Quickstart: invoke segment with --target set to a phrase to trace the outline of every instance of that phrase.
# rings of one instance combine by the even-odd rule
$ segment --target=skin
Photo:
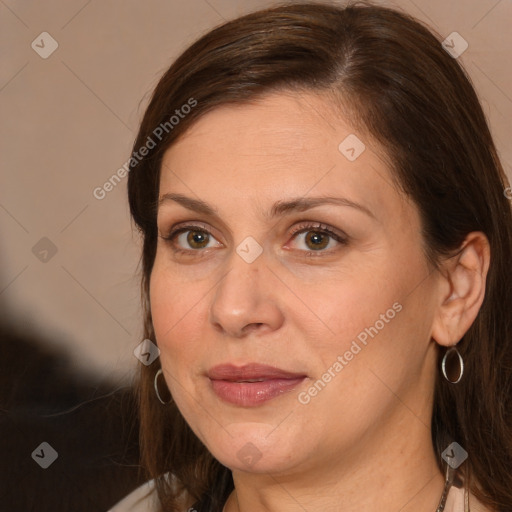
[[[189,231],[170,241],[159,238],[150,287],[152,317],[166,383],[188,424],[216,458],[232,470],[236,489],[227,502],[227,511],[435,511],[445,479],[437,467],[431,439],[430,424],[438,345],[455,345],[474,320],[483,299],[489,258],[488,242],[482,233],[470,233],[459,255],[443,262],[443,273],[430,268],[423,252],[418,208],[392,185],[392,173],[381,157],[384,151],[366,135],[356,132],[323,95],[276,91],[250,104],[219,107],[200,118],[164,155],[159,195],[174,193],[205,202],[217,211],[217,216],[191,210],[173,200],[163,200],[158,211],[158,229],[161,236],[185,224],[200,225],[192,231],[211,232],[205,243],[190,246]],[[241,365],[256,361],[308,376],[298,388],[253,408],[225,403],[213,393],[206,371],[221,362]],[[403,308],[366,344],[306,405],[297,400],[347,351],[358,334],[374,324],[397,302]],[[288,211],[272,219],[268,215],[275,202],[320,196],[343,197],[366,207],[371,215],[351,206],[326,204],[303,211]],[[337,149],[341,141],[354,132],[367,147],[355,161],[350,161]],[[254,238],[264,251],[250,264],[235,251],[248,235]],[[326,235],[320,251],[307,237],[319,232],[314,223],[322,223],[349,240],[343,244]],[[238,452],[247,449],[258,460],[250,464]],[[305,226],[302,234],[290,234],[294,228]]]

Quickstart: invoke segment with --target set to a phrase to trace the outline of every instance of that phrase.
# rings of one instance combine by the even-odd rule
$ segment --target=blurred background
[[[151,92],[161,75],[185,48],[212,27],[230,18],[278,3],[259,0],[102,0],[51,0],[43,1],[0,0],[0,46],[2,54],[0,71],[1,153],[0,220],[0,453],[0,511],[49,510],[104,511],[143,481],[138,471],[137,414],[131,384],[140,363],[133,351],[143,341],[140,303],[139,238],[129,219],[125,178],[105,194],[94,193],[129,159],[135,134]],[[465,65],[481,99],[508,176],[512,179],[512,30],[512,3],[508,0],[401,0],[374,2],[402,9],[427,23],[445,38],[457,32],[469,46],[458,58]]]

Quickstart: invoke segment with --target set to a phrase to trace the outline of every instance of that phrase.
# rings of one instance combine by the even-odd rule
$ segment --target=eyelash
[[[327,225],[320,223],[306,223],[298,226],[291,231],[290,236],[295,237],[300,234],[303,233],[313,232],[328,236],[340,244],[345,246],[348,242],[348,237],[339,234],[330,229]],[[320,250],[316,251],[299,251],[304,252],[305,256],[318,257],[331,253],[336,249]]]
[[[348,237],[339,235],[333,231],[326,225],[319,223],[310,223],[308,224],[303,224],[294,228],[290,234],[290,236],[294,237],[302,233],[313,232],[327,235],[342,245],[346,245],[348,242]],[[160,235],[161,238],[172,245],[177,236],[184,232],[191,231],[195,231],[208,234],[208,235],[213,236],[211,232],[204,226],[196,225],[185,225],[171,231],[168,235],[164,236]],[[205,251],[200,249],[183,249],[173,246],[173,251],[177,254],[185,254],[189,255],[193,253],[202,257],[205,253]],[[301,251],[307,256],[320,257],[326,254],[332,253],[333,249],[328,250],[308,251]]]

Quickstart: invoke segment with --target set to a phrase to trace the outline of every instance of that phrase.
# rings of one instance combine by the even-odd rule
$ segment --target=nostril
[[[255,330],[260,328],[260,326],[265,325],[262,323],[251,323],[244,327],[243,331],[250,331]]]

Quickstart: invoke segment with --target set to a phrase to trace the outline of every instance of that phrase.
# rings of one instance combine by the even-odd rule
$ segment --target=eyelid
[[[168,240],[177,235],[178,233],[189,230],[192,231],[203,231],[214,237],[215,239],[219,239],[213,232],[215,230],[206,224],[202,222],[198,221],[190,221],[188,222],[184,222],[173,225],[172,227],[165,231],[168,234],[162,235],[160,229],[159,232],[162,239]]]
[[[327,224],[321,222],[315,221],[303,221],[298,225],[293,228],[290,234],[294,235],[300,232],[308,231],[314,231],[316,230],[326,232],[332,235],[341,239],[348,240],[348,235],[342,231]]]

